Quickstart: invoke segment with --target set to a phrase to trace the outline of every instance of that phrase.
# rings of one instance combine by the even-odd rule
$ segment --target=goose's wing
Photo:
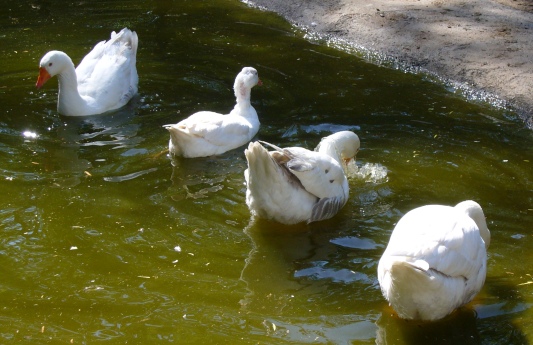
[[[272,145],[277,150],[272,152],[272,156],[293,175],[298,179],[304,189],[309,193],[317,197],[318,201],[314,204],[311,215],[307,222],[316,221],[331,218],[347,203],[349,190],[348,183],[341,166],[332,158],[324,154],[307,150],[299,147],[285,148],[281,149]]]
[[[300,222],[307,221],[311,215],[313,207],[317,201],[317,197],[307,192],[303,187],[298,179],[292,174],[288,170],[284,165],[284,161],[280,160],[281,156],[274,154],[278,151],[269,152],[258,142],[251,142],[245,151],[248,167],[245,172],[245,178],[247,187],[246,202],[252,213],[266,219],[272,219],[287,224],[292,224]]]
[[[137,91],[137,87],[138,77],[136,69],[136,55],[138,40],[136,33],[124,28],[123,30],[118,33],[113,32],[110,40],[99,42],[90,53],[85,56],[76,69],[79,95],[87,96],[97,100],[101,107],[105,107],[107,102],[111,104],[116,103],[126,103]]]
[[[338,197],[324,198],[320,199],[313,207],[311,218],[307,221],[309,222],[318,221],[327,219],[331,218],[339,212],[343,207],[346,203],[346,198],[339,196]]]
[[[76,68],[76,73],[78,84],[79,86],[86,84],[90,79],[95,67],[99,62],[103,56],[105,49],[106,41],[101,41],[95,45],[93,49],[85,56]]]
[[[474,221],[466,215],[456,212],[452,207],[435,205],[429,205],[410,211],[399,221],[394,230],[385,253],[390,256],[405,257],[408,262],[426,262],[429,268],[452,277],[462,276],[467,278],[478,272],[484,264],[486,253]]]
[[[248,138],[250,131],[250,125],[243,118],[236,116],[224,115],[214,112],[206,111],[202,111],[194,114],[178,123],[176,128],[188,135],[203,139],[216,146],[238,146],[242,145],[243,138]]]
[[[345,175],[343,169],[340,164],[328,155],[300,148],[287,148],[283,150],[290,159],[286,164],[287,168],[299,179],[306,190],[320,198],[348,198],[348,183]]]

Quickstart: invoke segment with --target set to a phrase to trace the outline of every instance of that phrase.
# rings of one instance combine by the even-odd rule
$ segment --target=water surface
[[[471,102],[419,76],[368,64],[357,56],[305,40],[304,34],[275,15],[251,8],[235,0],[195,1],[37,1],[12,1],[1,4],[0,37],[0,101],[2,113],[0,123],[0,298],[0,342],[33,344],[162,343],[280,344],[284,343],[477,344],[525,344],[533,342],[531,255],[533,218],[533,137],[510,111]],[[350,178],[350,201],[335,218],[310,225],[285,226],[270,222],[252,220],[245,204],[243,147],[217,157],[172,160],[167,157],[168,133],[160,126],[176,122],[198,110],[230,111],[234,103],[232,87],[235,76],[245,65],[257,68],[264,85],[252,90],[252,102],[263,123],[257,138],[282,146],[315,147],[323,136],[342,129],[353,129],[363,141],[357,164],[371,173]],[[396,221],[408,210],[427,203],[453,204],[471,198],[482,204],[492,233],[486,285],[473,302],[441,322],[425,325],[397,320],[381,295],[376,276],[377,264]],[[137,31],[140,41],[138,56],[139,95],[126,107],[111,114],[79,118],[62,117],[56,112],[57,78],[50,80],[41,91],[34,88],[41,56],[50,49],[65,50],[77,64],[94,45],[125,25]]]

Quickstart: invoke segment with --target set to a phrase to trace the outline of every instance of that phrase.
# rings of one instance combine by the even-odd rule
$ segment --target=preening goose
[[[383,295],[401,318],[433,321],[441,319],[457,308],[471,301],[481,289],[485,280],[487,268],[487,249],[490,243],[490,235],[482,209],[478,203],[469,200],[460,203],[454,207],[438,205],[423,206],[410,211],[401,218],[393,231],[388,245],[379,262],[378,269],[378,279]]]
[[[301,222],[312,222],[331,218],[344,206],[348,199],[349,193],[349,188],[343,165],[346,160],[354,159],[360,144],[359,139],[355,133],[348,131],[343,131],[332,135],[322,140],[316,151],[312,151],[299,147],[280,148],[268,143],[262,142],[266,145],[272,147],[273,151],[267,151],[260,142],[252,142],[244,152],[248,163],[248,168],[245,172],[245,178],[247,187],[246,202],[253,216],[274,220],[286,224],[293,224]]]

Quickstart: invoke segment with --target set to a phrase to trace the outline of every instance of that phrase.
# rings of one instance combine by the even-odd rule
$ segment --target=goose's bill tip
[[[39,71],[39,75],[36,84],[36,88],[39,89],[52,77],[50,75],[45,68],[41,67]]]

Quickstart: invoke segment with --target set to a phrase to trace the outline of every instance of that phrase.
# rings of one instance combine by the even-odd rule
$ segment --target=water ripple
[[[103,179],[107,182],[122,182],[134,179],[141,176],[158,170],[157,168],[151,168],[144,170],[125,175],[120,176],[104,177]]]

